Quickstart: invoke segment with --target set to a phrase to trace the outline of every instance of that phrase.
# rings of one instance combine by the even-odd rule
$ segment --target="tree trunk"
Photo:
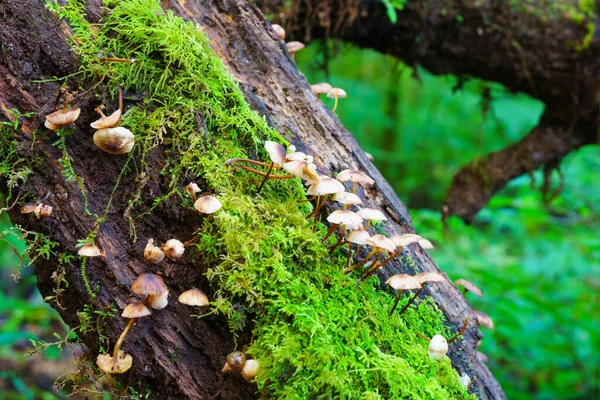
[[[110,350],[125,325],[124,319],[104,316],[101,311],[120,311],[133,297],[129,287],[137,275],[155,270],[141,258],[146,238],[192,238],[204,219],[197,213],[180,209],[180,199],[169,194],[168,178],[160,174],[175,143],[166,140],[146,156],[144,173],[138,173],[125,157],[106,154],[94,147],[89,126],[99,101],[92,96],[84,96],[76,102],[82,110],[73,135],[66,137],[67,150],[61,148],[58,138],[43,127],[43,116],[53,111],[62,81],[39,81],[78,73],[79,60],[69,48],[68,40],[76,26],[69,26],[46,9],[42,0],[0,1],[0,38],[3,50],[0,54],[0,107],[6,120],[21,124],[16,132],[2,138],[6,157],[14,149],[19,159],[12,172],[24,167],[30,168],[32,172],[24,184],[12,174],[4,193],[11,193],[10,202],[18,194],[27,201],[42,199],[55,209],[50,217],[37,219],[13,209],[9,212],[13,222],[20,225],[29,239],[36,238],[31,255],[39,254],[34,265],[41,293],[71,327],[85,325],[88,329],[79,334],[93,361],[100,350]],[[367,203],[380,207],[391,221],[382,227],[386,234],[414,231],[406,208],[333,113],[312,95],[310,87],[258,9],[248,1],[221,0],[209,1],[163,1],[162,7],[185,19],[194,19],[208,36],[215,51],[230,70],[250,105],[299,150],[313,155],[320,173],[330,173],[347,168],[360,168],[376,180],[376,186],[362,193]],[[225,318],[217,316],[191,320],[189,309],[171,299],[169,306],[153,315],[155,325],[143,320],[136,324],[126,340],[127,350],[134,358],[136,367],[120,379],[123,385],[150,389],[154,398],[178,398],[209,399],[218,394],[225,399],[251,399],[257,390],[238,376],[220,374],[227,353],[237,348]],[[451,346],[450,355],[454,368],[475,378],[471,391],[486,399],[504,399],[502,390],[475,351],[481,337],[472,308],[454,285],[441,285],[426,288],[451,325],[458,328],[469,315],[469,323],[461,346]],[[161,267],[172,295],[196,285],[210,294],[214,292],[204,275],[209,266],[186,257],[185,261],[167,262]],[[81,259],[65,259],[65,255],[76,255],[76,241],[95,231],[98,245],[106,253],[100,258],[88,258],[83,268]],[[405,251],[415,262],[415,271],[440,271],[426,252],[418,247]],[[87,19],[97,23],[106,13],[98,0],[87,0]],[[165,199],[152,213],[134,222],[131,203],[142,210],[151,210],[155,198]],[[399,261],[393,261],[381,274],[382,279],[405,269]],[[45,237],[32,232],[40,232],[53,243],[49,257],[43,255]],[[78,89],[82,91],[99,82],[78,81]],[[126,102],[135,103],[137,93],[126,93]],[[195,119],[200,129],[205,122],[200,111]],[[250,340],[248,331],[237,342],[247,344]],[[95,312],[81,313],[87,303]],[[118,189],[113,192],[116,177],[120,177]],[[109,91],[100,84],[95,92]]]

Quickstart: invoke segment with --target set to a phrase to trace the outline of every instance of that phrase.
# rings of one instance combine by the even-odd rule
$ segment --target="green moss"
[[[234,333],[248,326],[252,327],[255,339],[248,350],[262,365],[256,382],[263,398],[421,398],[456,399],[468,397],[449,361],[435,362],[428,359],[425,343],[413,333],[419,331],[425,334],[448,333],[440,311],[429,300],[401,316],[387,317],[395,298],[379,289],[375,278],[360,285],[341,271],[346,257],[340,252],[330,254],[320,242],[324,226],[315,234],[305,216],[311,206],[294,201],[304,197],[302,184],[296,181],[268,182],[260,196],[253,196],[258,178],[242,171],[233,173],[223,163],[229,157],[245,157],[250,152],[266,157],[262,145],[265,139],[283,142],[279,134],[250,109],[237,85],[209,46],[208,40],[198,26],[162,11],[155,0],[108,0],[110,12],[96,32],[84,19],[82,2],[70,1],[66,7],[49,6],[62,17],[68,19],[75,32],[73,43],[87,77],[104,82],[114,92],[120,83],[128,90],[147,93],[145,100],[125,113],[123,124],[135,133],[137,141],[131,157],[143,171],[147,154],[162,142],[167,149],[162,175],[169,177],[170,193],[155,201],[155,206],[172,195],[179,195],[190,177],[201,177],[223,203],[223,209],[204,223],[200,230],[199,250],[210,269],[207,276],[215,289],[212,312],[226,315]],[[97,53],[138,60],[133,64],[98,62]]]

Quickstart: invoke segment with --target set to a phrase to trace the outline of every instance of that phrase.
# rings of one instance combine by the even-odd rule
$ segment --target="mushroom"
[[[259,193],[267,178],[276,179],[291,179],[301,175],[296,174],[288,175],[271,175],[272,169],[275,168],[282,168],[286,162],[291,161],[286,155],[285,147],[275,142],[269,141],[265,141],[265,147],[271,159],[271,163],[267,163],[246,158],[235,158],[229,159],[224,163],[227,165],[235,165],[236,168],[241,168],[249,172],[251,172],[264,177],[264,178],[259,187]],[[268,171],[265,173],[253,168],[244,165],[240,165],[240,163],[248,163],[264,167],[268,167]],[[312,163],[312,159],[311,157],[310,163]]]
[[[470,377],[468,374],[464,373],[463,373],[459,379],[460,384],[466,389],[468,389],[470,386],[472,382]]]
[[[361,199],[356,194],[347,192],[343,191],[345,192],[340,192],[335,194],[333,198],[333,201],[339,202],[339,203],[344,205],[344,209],[348,209],[351,205],[362,205],[363,203]]]
[[[80,114],[81,109],[76,107],[77,108],[64,108],[54,112],[45,116],[45,127],[51,130],[55,131],[63,127],[72,123],[77,120]]]
[[[357,185],[359,183],[365,186],[371,186],[376,182],[363,172],[359,170],[353,169],[347,169],[342,171],[337,175],[336,179],[343,183],[349,181],[353,183],[352,193],[356,193]]]
[[[35,212],[36,207],[36,203],[34,202],[29,202],[25,204],[20,208],[20,212],[23,214],[27,214]]]
[[[34,211],[35,214],[38,219],[43,217],[47,217],[51,215],[53,210],[53,207],[43,203],[38,203],[35,208]]]
[[[268,170],[266,174],[260,184],[256,193],[260,193],[261,189],[268,178],[274,166],[282,167],[286,160],[286,153],[285,148],[281,145],[275,142],[269,141],[265,141],[265,148],[267,151],[271,160]]]
[[[94,133],[93,141],[96,146],[107,153],[116,154],[124,154],[130,152],[133,148],[135,142],[135,138],[132,132],[126,128],[122,127],[116,127],[112,128],[106,128],[98,130]]]
[[[246,381],[250,382],[256,377],[259,367],[259,362],[253,359],[251,359],[246,361],[241,371],[242,376]]]
[[[184,244],[180,241],[176,239],[170,239],[163,245],[162,249],[167,257],[171,259],[178,259],[182,257],[184,253],[185,249]]]
[[[357,259],[360,252],[361,245],[368,245],[367,239],[369,239],[370,235],[363,227],[359,227],[359,228],[350,232],[346,240],[349,244],[349,251],[351,251],[351,247],[354,242],[357,248],[356,253]],[[348,265],[349,260],[344,268],[346,269]]]
[[[307,195],[316,195],[317,199],[314,211],[307,216],[307,219],[314,215],[314,230],[316,230],[316,225],[320,209],[325,205],[327,199],[330,194],[334,194],[345,191],[344,187],[341,183],[330,177],[324,177],[320,178],[318,177],[314,184],[311,185],[307,191]],[[297,160],[292,162],[298,162]],[[321,201],[322,195],[323,197]]]
[[[119,124],[122,112],[121,109],[118,109],[108,116],[105,115],[102,110],[103,106],[96,108],[96,113],[100,114],[101,118],[91,123],[90,126],[95,129],[103,129],[116,127]]]
[[[78,255],[82,256],[91,257],[96,257],[101,255],[101,253],[100,249],[96,246],[92,244],[93,245],[85,245],[81,247],[78,251]]]
[[[428,350],[428,354],[431,359],[435,360],[440,359],[447,354],[448,350],[448,343],[444,337],[439,334],[434,335],[429,344]]]
[[[227,357],[226,367],[224,367],[224,371],[228,366],[229,369],[234,371],[240,373],[247,361],[245,353],[237,351],[235,351],[228,354]]]
[[[149,238],[143,253],[145,260],[151,263],[156,264],[160,262],[164,259],[165,255],[164,251],[159,247],[154,245],[154,240]]]
[[[286,33],[283,27],[277,24],[272,24],[271,26],[275,33],[279,40],[285,40]]]
[[[367,224],[365,227],[366,230],[370,227],[371,223],[371,221],[375,220],[376,221],[386,221],[388,220],[386,216],[379,209],[367,207],[360,210],[356,213],[364,219],[368,220]]]
[[[346,272],[347,273],[351,272],[361,267],[369,261],[374,254],[386,251],[389,253],[393,253],[396,246],[386,237],[380,234],[376,234],[366,239],[367,244],[373,247],[370,253],[359,263],[354,266],[349,268]],[[366,268],[359,276],[360,279],[364,273],[368,272],[372,268]],[[373,264],[375,267],[377,264],[377,260]]]
[[[322,82],[324,83],[319,83],[311,85],[311,90],[320,100],[321,96],[321,95],[329,93],[329,92],[332,88],[332,86],[328,83]]]
[[[293,60],[294,58],[295,53],[305,48],[305,45],[302,43],[297,41],[294,41],[286,43],[286,46],[291,56]]]
[[[209,305],[209,300],[207,296],[200,290],[196,288],[193,288],[182,293],[178,298],[178,300],[180,303],[192,306],[200,306],[205,307]]]
[[[431,282],[444,282],[447,280],[443,276],[437,273],[433,272],[424,272],[426,273],[421,273],[414,276],[414,278],[418,280],[421,285],[419,289],[409,300],[398,313],[401,314],[405,312],[408,308],[418,297],[424,288],[426,283]],[[393,309],[390,315],[398,304],[398,299],[397,299]]]
[[[325,236],[322,241],[324,243],[331,234],[341,225],[342,229],[338,243],[341,243],[343,237],[345,233],[346,227],[350,227],[350,229],[357,229],[362,222],[362,218],[352,211],[348,210],[336,210],[327,217],[327,221],[332,224],[330,228]]]
[[[478,296],[483,298],[484,296],[483,292],[475,285],[469,281],[468,281],[464,279],[459,279],[455,281],[455,282],[457,286],[461,286],[464,288],[463,293],[465,296],[467,292],[471,292]]]
[[[477,319],[478,325],[483,326],[484,326],[490,329],[494,329],[494,324],[492,319],[490,316],[483,312],[478,310],[473,310],[475,315]]]
[[[198,211],[205,214],[212,214],[219,210],[222,206],[222,204],[217,198],[213,196],[207,195],[208,196],[203,196],[197,199],[194,204],[194,208]]]
[[[424,249],[433,249],[434,247],[434,245],[427,239],[426,239],[423,238],[418,240],[418,244]]]
[[[386,284],[390,285],[394,289],[398,291],[396,300],[389,314],[392,315],[396,308],[398,304],[404,289],[405,290],[422,289],[422,285],[420,281],[416,278],[412,276],[405,274],[395,274],[386,280]]]
[[[161,309],[167,306],[168,300],[168,290],[163,280],[160,276],[153,274],[141,274],[134,282],[132,286],[133,292],[141,296],[147,296],[147,302],[153,309]]]
[[[329,98],[334,98],[335,100],[333,110],[331,111],[335,113],[336,110],[338,105],[338,99],[341,98],[346,98],[347,94],[343,89],[339,88],[332,88],[327,94],[328,99]]]
[[[192,196],[194,203],[196,200],[196,193],[201,192],[201,190],[196,183],[190,182],[186,187],[186,192],[191,196]]]

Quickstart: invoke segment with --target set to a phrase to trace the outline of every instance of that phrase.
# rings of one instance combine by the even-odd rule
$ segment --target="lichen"
[[[340,398],[344,399],[413,398],[458,399],[468,397],[448,359],[437,362],[429,359],[425,342],[413,333],[419,331],[430,336],[436,333],[449,333],[439,309],[429,299],[401,315],[387,316],[395,298],[380,288],[375,277],[360,285],[342,271],[345,260],[341,250],[331,255],[321,242],[324,226],[315,233],[305,217],[311,206],[294,201],[305,197],[303,187],[298,181],[268,182],[260,196],[253,195],[258,178],[242,171],[233,172],[223,164],[227,157],[245,157],[250,153],[266,158],[262,145],[264,140],[285,141],[245,101],[242,93],[215,53],[198,25],[183,20],[161,9],[157,0],[107,0],[108,14],[99,26],[92,26],[84,19],[84,1],[70,1],[65,7],[52,2],[49,7],[69,23],[74,33],[71,44],[81,60],[83,73],[89,79],[101,82],[114,93],[119,84],[127,91],[147,94],[144,100],[126,111],[122,123],[136,135],[136,145],[131,157],[143,169],[147,155],[161,143],[167,148],[162,175],[169,177],[169,193],[156,200],[155,205],[174,195],[184,197],[188,177],[200,178],[223,203],[223,208],[200,227],[197,248],[209,270],[207,276],[215,290],[211,312],[227,315],[233,334],[247,326],[253,329],[254,339],[247,351],[262,365],[256,381],[262,398]],[[137,60],[133,63],[99,63],[97,53]]]

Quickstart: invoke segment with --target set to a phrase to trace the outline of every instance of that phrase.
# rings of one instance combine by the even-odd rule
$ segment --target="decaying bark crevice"
[[[468,75],[504,84],[509,90],[525,92],[543,101],[547,107],[539,126],[527,137],[501,151],[490,154],[465,166],[455,177],[444,202],[444,215],[456,215],[470,222],[489,199],[511,179],[547,164],[555,164],[568,153],[584,145],[597,142],[597,137],[589,133],[598,127],[598,103],[597,96],[600,46],[596,35],[590,31],[597,22],[597,15],[590,16],[580,11],[578,3],[539,2],[452,1],[430,2],[408,1],[402,11],[398,11],[398,22],[392,25],[381,0],[349,0],[337,1],[301,0],[286,2],[278,0],[260,0],[259,6],[287,29],[291,40],[309,41],[320,38],[340,39],[396,56],[411,65],[418,64],[437,74]]]
[[[382,208],[391,220],[384,228],[388,234],[413,231],[407,210],[340,121],[312,94],[308,85],[258,9],[249,2],[229,0],[201,1],[165,1],[161,4],[183,18],[196,20],[212,41],[214,48],[239,83],[252,107],[300,150],[313,154],[321,173],[354,167],[364,170],[376,180],[376,186],[363,194],[368,203]],[[78,70],[77,61],[67,44],[68,28],[45,9],[43,0],[7,1],[0,3],[0,37],[6,49],[0,53],[0,103],[3,119],[15,118],[11,110],[34,113],[28,118],[22,118],[23,125],[16,138],[21,144],[19,154],[29,162],[33,172],[25,184],[17,188],[25,199],[34,200],[52,192],[46,202],[55,208],[51,218],[39,219],[11,211],[11,219],[25,229],[44,233],[59,245],[54,252],[76,253],[76,242],[95,228],[95,218],[85,213],[85,200],[76,182],[66,181],[58,160],[62,154],[53,144],[57,138],[42,128],[43,115],[52,111],[61,82],[35,83],[30,81],[72,74]],[[153,199],[167,193],[168,181],[159,174],[165,150],[160,145],[147,159],[149,176],[124,175],[108,213],[98,232],[98,242],[107,255],[101,259],[89,259],[86,268],[87,280],[98,293],[91,299],[84,281],[80,261],[58,264],[56,258],[38,259],[35,265],[39,288],[44,296],[59,296],[50,301],[69,325],[78,326],[81,322],[77,314],[85,304],[92,303],[96,310],[121,309],[132,296],[129,286],[136,275],[153,270],[141,257],[146,240],[160,232],[161,239],[190,237],[203,220],[195,212],[181,208],[176,199],[168,199],[150,215],[135,222],[138,242],[132,243],[128,221],[124,216],[130,200],[143,180],[144,206],[151,207]],[[174,302],[148,319],[137,322],[124,345],[138,366],[122,379],[124,384],[151,390],[154,398],[178,398],[209,399],[218,393],[225,399],[251,399],[254,388],[235,375],[222,376],[219,372],[226,354],[235,348],[224,318],[211,316],[200,320],[189,318],[190,310]],[[76,122],[74,134],[66,139],[75,172],[82,178],[91,214],[103,215],[117,177],[127,161],[127,156],[108,155],[93,146],[90,125],[96,105],[93,95],[78,101],[83,116]],[[452,346],[450,356],[456,369],[474,377],[473,389],[483,399],[502,399],[505,395],[487,368],[477,356],[476,347],[482,336],[476,325],[471,308],[461,293],[450,284],[426,289],[454,327],[460,327],[465,317],[471,318],[461,346]],[[200,263],[166,261],[164,278],[175,298],[190,281],[211,294],[203,275],[207,268]],[[124,319],[95,317],[93,323],[102,326],[102,334],[115,339],[124,327]],[[405,252],[415,260],[417,271],[438,271],[436,266],[424,250],[419,248]],[[98,352],[98,335],[93,331],[81,337],[93,358]],[[102,14],[97,1],[88,1],[88,16],[93,19]],[[57,276],[68,281],[69,289],[56,294]],[[383,278],[403,268],[396,260],[382,274]],[[93,83],[70,80],[85,89]],[[34,138],[32,133],[36,128],[45,133]]]

